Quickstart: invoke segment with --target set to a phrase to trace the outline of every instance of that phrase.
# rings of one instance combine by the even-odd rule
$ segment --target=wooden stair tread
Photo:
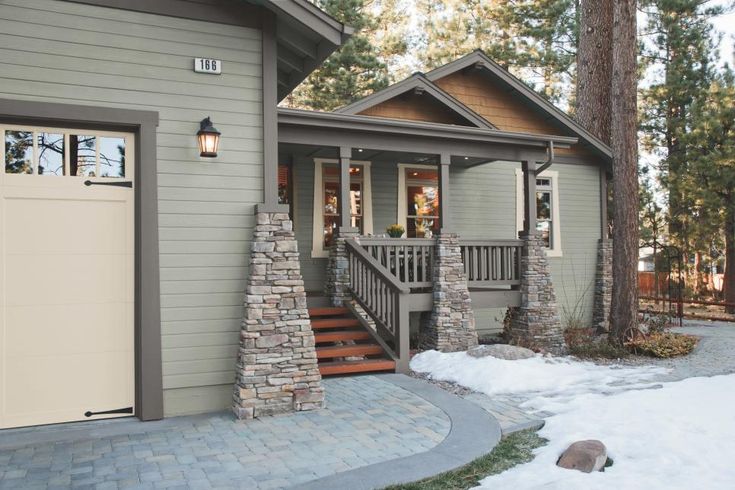
[[[319,332],[315,334],[315,339],[316,343],[332,342],[352,340],[369,340],[371,336],[368,331],[362,330],[336,330],[338,331]]]
[[[327,319],[315,319],[311,321],[311,325],[313,330],[325,329],[332,328],[348,328],[359,327],[360,323],[357,319],[351,318],[331,318]]]
[[[396,366],[395,361],[387,359],[367,359],[369,360],[325,362],[319,364],[320,373],[324,376],[330,375],[385,371],[394,371]]]
[[[348,357],[370,355],[383,354],[383,350],[381,346],[377,344],[354,344],[352,345],[335,346],[321,347],[317,347],[316,350],[317,359],[341,357]]]
[[[347,315],[349,314],[349,310],[344,307],[319,307],[317,308],[309,308],[308,311],[310,317],[330,316]]]

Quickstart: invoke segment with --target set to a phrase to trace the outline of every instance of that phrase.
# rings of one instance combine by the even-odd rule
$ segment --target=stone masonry
[[[461,351],[466,350],[478,344],[478,339],[468,286],[464,271],[458,234],[443,233],[437,236],[433,269],[433,308],[430,322],[422,336],[422,348],[430,348],[445,352]]]
[[[609,331],[609,320],[612,297],[612,270],[613,242],[610,240],[599,240],[598,245],[597,261],[594,296],[593,325],[600,334]]]
[[[325,286],[325,294],[330,300],[332,306],[339,307],[352,299],[349,289],[349,265],[347,253],[345,245],[345,240],[351,238],[355,238],[359,236],[359,230],[356,228],[341,228],[338,233],[334,238],[332,246],[330,248]]]
[[[317,364],[314,337],[307,308],[304,285],[300,269],[299,254],[291,220],[287,213],[258,211],[256,215],[256,226],[252,244],[244,320],[242,326],[234,395],[234,412],[239,419],[247,419],[281,413],[314,409],[324,407],[324,393]]]
[[[521,306],[512,310],[510,325],[510,341],[515,344],[541,351],[558,355],[566,353],[566,348],[548,261],[545,250],[544,244],[540,236],[534,233],[520,238],[525,242],[521,259]]]

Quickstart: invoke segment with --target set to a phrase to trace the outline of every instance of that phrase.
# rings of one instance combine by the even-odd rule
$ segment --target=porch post
[[[462,351],[477,345],[478,339],[468,286],[462,258],[459,236],[454,229],[451,220],[449,180],[449,172],[451,160],[450,154],[444,152],[440,155],[439,168],[440,232],[436,239],[432,272],[433,292],[433,305],[429,324],[421,337],[421,347],[439,350],[445,352]]]
[[[507,334],[511,343],[543,352],[550,352],[554,354],[564,354],[566,349],[550,267],[546,253],[546,247],[536,228],[536,162],[522,161],[524,192],[524,228],[519,237],[524,243],[520,262],[521,274],[521,282],[520,286],[521,300],[520,307],[511,309],[510,327]]]
[[[451,155],[447,153],[442,153],[440,156],[439,167],[439,195],[440,205],[439,209],[440,225],[440,233],[448,233],[452,231],[451,213],[450,204],[450,189],[449,178],[451,159]]]
[[[359,236],[359,229],[351,226],[350,185],[350,163],[352,151],[351,147],[340,147],[339,170],[340,177],[338,202],[340,215],[340,224],[329,251],[329,257],[327,267],[327,275],[325,285],[325,293],[333,306],[339,307],[352,298],[349,290],[350,270],[345,244],[345,240]]]
[[[352,153],[352,149],[348,147],[340,147],[339,168],[339,196],[340,228],[349,228],[351,225],[350,186],[350,162]]]
[[[274,15],[266,15],[263,20],[262,60],[263,136],[263,168],[264,202],[266,206],[272,207],[278,205],[278,133],[277,110],[278,99],[277,94],[277,58],[276,19]]]
[[[523,161],[522,164],[523,179],[524,199],[524,223],[523,234],[528,235],[532,232],[536,231],[537,224],[536,205],[536,177],[535,172],[536,166],[535,162]]]

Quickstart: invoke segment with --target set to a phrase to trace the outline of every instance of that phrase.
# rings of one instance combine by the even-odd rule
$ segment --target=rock
[[[527,359],[535,356],[535,353],[531,349],[503,344],[493,344],[491,345],[480,345],[472,348],[467,351],[467,354],[473,357],[478,358],[490,356],[500,359],[510,360]]]
[[[603,470],[607,461],[607,454],[605,445],[601,441],[595,440],[577,441],[568,447],[561,456],[557,462],[557,466],[568,469],[575,469],[587,473]]]

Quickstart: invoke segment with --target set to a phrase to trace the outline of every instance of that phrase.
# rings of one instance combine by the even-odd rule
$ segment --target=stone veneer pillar
[[[433,306],[430,322],[422,336],[422,348],[438,350],[444,352],[449,352],[466,350],[478,344],[478,339],[468,286],[464,271],[458,234],[443,233],[437,236],[436,241],[433,269]]]
[[[597,262],[594,295],[593,326],[600,333],[609,331],[609,321],[612,296],[612,272],[613,250],[613,244],[612,240],[604,239],[598,242]]]
[[[523,346],[558,355],[566,353],[566,347],[558,311],[558,307],[543,239],[537,234],[521,236],[524,244],[521,260],[521,306],[512,310],[510,329],[511,342]]]
[[[346,251],[345,240],[351,238],[355,238],[359,236],[359,230],[356,228],[340,228],[338,232],[334,237],[332,245],[329,252],[329,257],[327,267],[327,275],[325,285],[325,294],[330,300],[332,306],[341,307],[346,302],[352,299],[349,289],[349,280],[350,282],[348,257]]]
[[[234,395],[234,412],[239,419],[247,419],[281,413],[314,409],[324,407],[324,393],[317,364],[314,337],[307,308],[305,290],[300,268],[299,253],[291,221],[287,212],[275,212],[258,208],[256,212],[256,224],[251,251],[244,320],[242,326]]]

